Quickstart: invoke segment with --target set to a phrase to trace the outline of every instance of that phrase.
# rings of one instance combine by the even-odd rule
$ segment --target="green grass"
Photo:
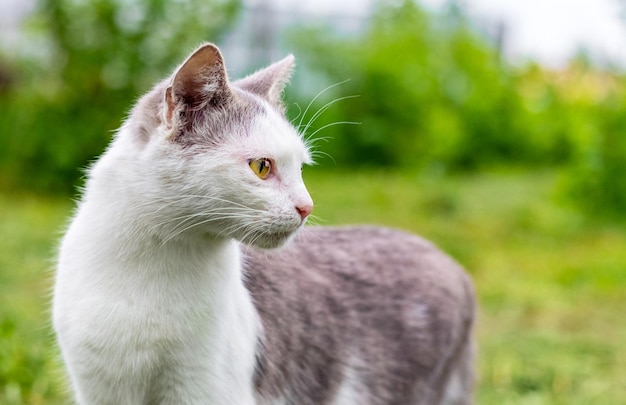
[[[626,320],[626,227],[622,224],[607,224],[585,217],[561,202],[555,191],[559,182],[556,173],[498,173],[450,178],[427,178],[405,173],[379,172],[342,173],[307,169],[305,177],[316,204],[314,221],[321,224],[370,223],[397,227],[418,233],[434,241],[464,265],[472,275],[478,292],[480,311],[477,330],[479,379],[476,396],[477,404],[626,404]],[[49,326],[47,311],[53,252],[59,231],[71,209],[71,203],[56,199],[4,195],[0,198],[0,404],[64,404],[62,374]]]
[[[54,248],[71,206],[68,202],[47,198],[9,194],[0,194],[0,404],[8,405],[19,404],[62,404],[64,388],[48,315],[48,306],[52,279]]]

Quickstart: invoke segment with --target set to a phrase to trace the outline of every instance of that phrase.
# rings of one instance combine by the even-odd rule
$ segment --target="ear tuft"
[[[291,76],[295,66],[295,59],[293,55],[288,55],[287,57],[271,65],[248,76],[233,83],[236,86],[244,90],[260,96],[282,111],[284,108],[282,101],[282,93]]]

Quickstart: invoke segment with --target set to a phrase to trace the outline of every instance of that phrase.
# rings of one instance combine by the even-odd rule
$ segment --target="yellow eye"
[[[271,164],[270,160],[265,158],[259,159],[252,159],[248,162],[250,167],[255,174],[261,179],[267,179],[270,173],[271,169]]]

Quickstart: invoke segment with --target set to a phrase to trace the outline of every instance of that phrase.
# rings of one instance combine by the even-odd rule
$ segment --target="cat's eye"
[[[258,159],[252,159],[248,161],[248,163],[253,172],[261,179],[267,179],[271,171],[271,163],[269,159],[263,158]]]

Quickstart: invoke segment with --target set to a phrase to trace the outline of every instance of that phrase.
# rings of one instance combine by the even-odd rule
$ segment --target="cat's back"
[[[319,404],[352,403],[372,404],[469,403],[462,400],[444,402],[439,393],[455,390],[454,395],[470,390],[472,378],[470,336],[474,313],[473,289],[468,276],[455,262],[427,241],[404,232],[377,227],[305,228],[290,246],[279,251],[264,252],[249,250],[246,254],[246,272],[247,284],[262,320],[264,333],[256,385],[264,397],[282,397],[299,404]]]

